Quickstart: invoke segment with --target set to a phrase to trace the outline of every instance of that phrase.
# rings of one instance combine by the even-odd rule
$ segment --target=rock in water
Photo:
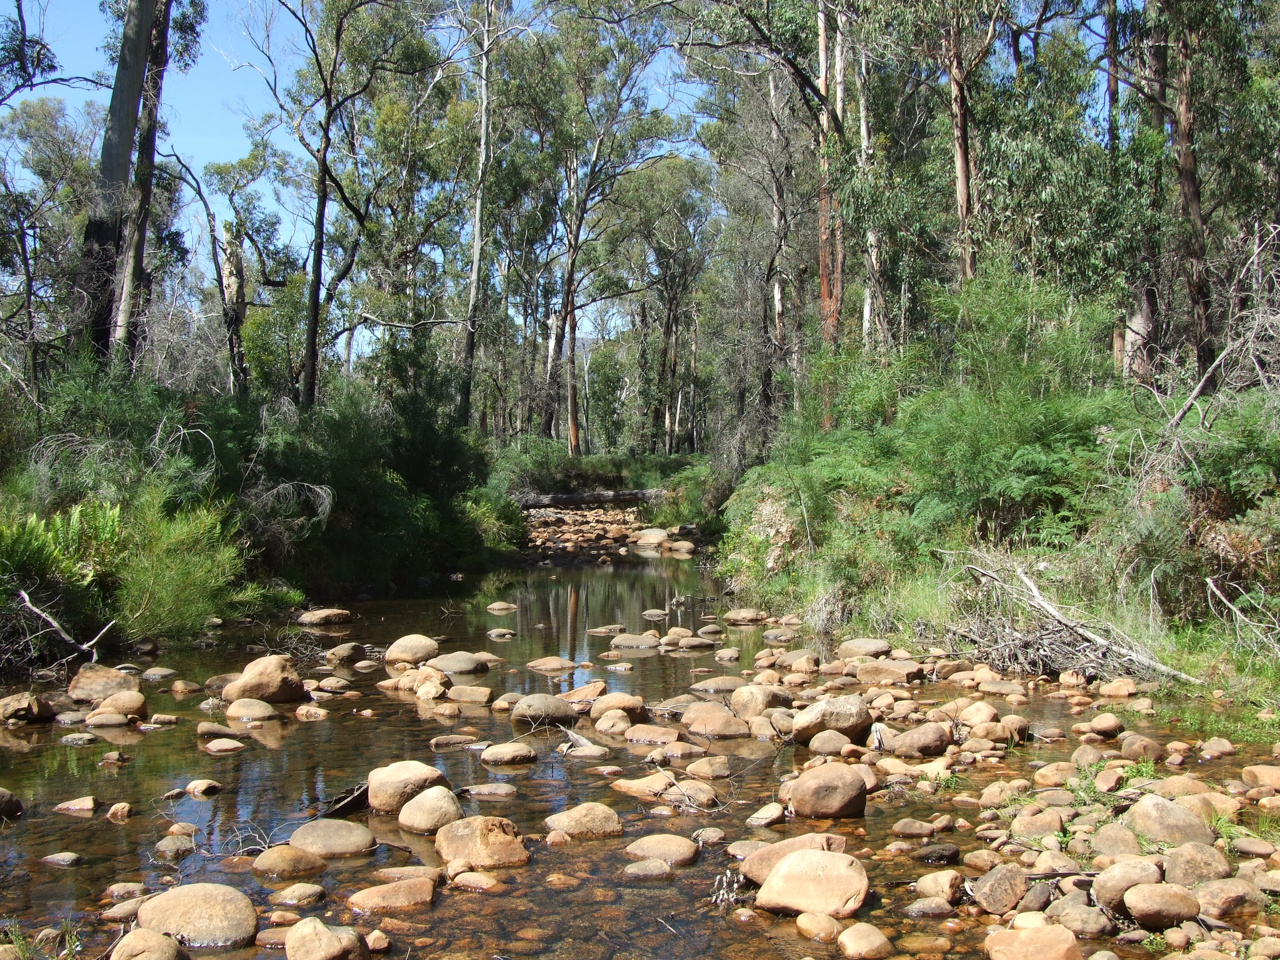
[[[792,720],[792,734],[797,743],[806,744],[818,733],[825,730],[834,730],[848,737],[854,742],[864,742],[866,734],[871,726],[872,720],[865,700],[860,695],[848,695],[818,702],[800,711]]]
[[[757,895],[756,906],[761,909],[786,913],[819,913],[838,918],[853,916],[864,901],[868,890],[868,879],[860,862],[847,854],[816,850],[799,850],[784,857],[771,872]]]
[[[1083,960],[1075,934],[1064,927],[1055,925],[1021,930],[1007,930],[999,929],[988,935],[984,943],[984,949],[991,960]]]
[[[892,944],[879,929],[868,923],[857,923],[843,931],[839,936],[837,942],[844,956],[850,960],[883,960],[893,954],[894,950]]]
[[[139,909],[137,919],[139,925],[145,929],[168,935],[187,947],[234,948],[245,946],[253,942],[258,928],[257,914],[251,901],[240,891],[222,884],[196,883],[178,886],[147,901]]]
[[[437,785],[447,787],[451,786],[444,773],[435,767],[415,760],[406,760],[379,767],[370,772],[368,780],[369,788],[368,798],[370,807],[377,812],[388,813],[398,813],[405,804],[428,788]]]
[[[221,693],[222,699],[229,701],[245,699],[259,700],[268,703],[291,703],[307,699],[308,695],[289,658],[282,655],[269,655],[250,662],[238,679],[226,684]]]
[[[410,634],[398,639],[388,648],[384,657],[384,661],[388,667],[403,664],[413,665],[426,662],[438,656],[440,647],[435,640],[419,634]]]
[[[340,624],[349,622],[352,618],[349,611],[338,608],[325,608],[303,612],[298,618],[297,622],[303,626],[319,626]]]
[[[0,788],[0,820],[14,820],[21,816],[23,810],[23,806],[20,800],[11,792],[4,788]]]
[[[158,932],[143,928],[136,928],[125,935],[111,952],[110,960],[189,960],[189,956],[183,946],[170,937]]]
[[[996,915],[1001,915],[1013,909],[1027,892],[1029,884],[1026,874],[1018,864],[1008,863],[992,869],[974,884],[973,895],[975,902],[987,912]]]
[[[330,927],[317,918],[308,917],[289,928],[285,938],[285,949],[287,960],[369,960],[369,951],[363,936],[351,927]]]
[[[842,763],[827,763],[803,772],[800,777],[790,783],[788,802],[796,816],[820,819],[862,817],[865,812],[867,787],[864,778],[849,765]]]
[[[350,907],[354,910],[367,913],[387,912],[409,907],[430,905],[434,897],[436,882],[434,878],[426,877],[415,877],[367,888],[356,893],[348,901]]]
[[[476,869],[485,869],[523,865],[529,861],[530,855],[515,824],[505,818],[478,816],[459,820],[442,827],[436,835],[436,849],[445,863],[462,857]]]
[[[835,834],[820,833],[803,835],[768,844],[750,853],[743,861],[740,868],[742,874],[757,884],[762,886],[778,863],[788,855],[799,850],[817,850],[843,853],[846,847],[846,838]]]
[[[555,726],[570,727],[577,723],[578,714],[571,704],[566,701],[547,694],[532,694],[521,698],[511,710],[512,721],[520,721],[536,726]]]
[[[137,678],[100,664],[90,663],[82,666],[70,683],[68,692],[72,699],[78,702],[104,700],[118,692],[138,692],[140,685]]]
[[[617,813],[611,808],[604,804],[596,802],[586,802],[578,806],[546,818],[544,824],[548,830],[559,830],[573,838],[590,837],[619,836],[623,835],[623,824]]]
[[[305,824],[295,830],[289,841],[289,845],[305,850],[320,857],[333,858],[356,856],[371,851],[377,844],[373,835],[366,826],[344,820],[328,819],[318,819]]]
[[[294,879],[323,872],[327,867],[326,861],[317,855],[301,848],[286,844],[281,844],[267,849],[254,860],[252,867],[254,873],[284,879]]]
[[[409,801],[399,811],[398,822],[402,829],[419,834],[432,834],[449,824],[462,819],[464,814],[461,804],[450,789],[441,785],[435,785],[427,788]]]

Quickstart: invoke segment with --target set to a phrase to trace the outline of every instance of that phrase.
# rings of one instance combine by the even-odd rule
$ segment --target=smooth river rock
[[[295,830],[289,841],[289,845],[302,849],[324,858],[339,858],[361,855],[369,852],[378,844],[372,832],[363,825],[344,820],[322,818],[307,823]]]
[[[800,850],[789,854],[776,865],[757,894],[756,908],[783,913],[818,913],[840,918],[853,916],[862,904],[868,891],[868,878],[860,862],[846,854],[820,850]]]
[[[369,951],[364,936],[351,927],[329,926],[318,918],[307,917],[290,927],[285,935],[284,943],[287,960],[369,960]]]
[[[450,787],[448,779],[442,771],[435,767],[416,760],[404,760],[373,769],[368,776],[369,804],[373,810],[383,813],[398,813],[405,804],[428,788],[434,786]]]
[[[258,917],[252,902],[243,892],[225,885],[210,883],[193,883],[175,887],[143,903],[138,911],[137,922],[143,928],[168,935],[188,947],[207,947],[230,948],[245,946],[253,942],[258,928]]]

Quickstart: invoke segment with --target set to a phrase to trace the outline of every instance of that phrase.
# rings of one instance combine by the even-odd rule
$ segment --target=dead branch
[[[1046,598],[1031,578],[1020,568],[1015,571],[1022,587],[1008,582],[995,572],[968,563],[964,569],[979,582],[987,582],[997,587],[1018,604],[1048,618],[1059,629],[1055,631],[1041,631],[1034,639],[1014,631],[1015,637],[992,648],[984,642],[979,645],[980,650],[987,652],[1009,647],[1024,650],[1050,645],[1054,633],[1060,634],[1056,644],[1061,650],[1057,655],[1041,650],[1034,659],[1040,668],[1032,672],[1043,672],[1049,661],[1058,661],[1061,666],[1075,666],[1083,660],[1101,669],[1115,670],[1119,663],[1129,662],[1141,672],[1152,673],[1202,686],[1204,681],[1167,666],[1138,649],[1137,643],[1112,624],[1101,627],[1102,633],[1090,627],[1083,621],[1070,617]],[[1061,663],[1065,659],[1074,659],[1075,663],[1069,665]],[[964,631],[962,635],[975,640],[971,632]]]
[[[94,639],[85,644],[78,643],[52,616],[35,605],[24,590],[20,589],[16,592],[26,608],[46,622],[64,641],[83,652],[91,654],[91,662],[96,662],[97,656],[96,645],[116,622],[112,620],[104,627]]]

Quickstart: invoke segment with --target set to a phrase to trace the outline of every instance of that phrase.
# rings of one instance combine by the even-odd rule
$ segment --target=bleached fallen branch
[[[985,579],[1001,587],[1026,605],[1046,616],[1074,635],[1095,648],[1094,652],[1100,656],[1118,654],[1121,660],[1127,660],[1153,672],[1197,685],[1203,685],[1204,681],[1167,666],[1137,648],[1137,644],[1113,625],[1107,625],[1114,638],[1105,637],[1079,620],[1073,619],[1044,597],[1036,584],[1019,568],[1016,573],[1025,590],[1007,582],[994,572],[969,564],[964,568],[976,579]]]
[[[110,621],[99,633],[94,639],[85,644],[78,643],[52,616],[35,605],[24,590],[18,589],[18,595],[25,607],[42,619],[67,643],[86,653],[91,653],[91,662],[96,662],[97,656],[96,645],[102,638],[115,624],[115,620]]]

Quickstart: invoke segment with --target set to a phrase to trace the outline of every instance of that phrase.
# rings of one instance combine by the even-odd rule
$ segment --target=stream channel
[[[413,758],[440,768],[454,787],[509,782],[517,796],[499,801],[460,797],[466,814],[509,817],[524,835],[533,859],[523,867],[492,871],[506,888],[497,894],[462,892],[442,884],[432,905],[383,917],[353,915],[346,901],[382,868],[440,863],[432,839],[400,831],[395,817],[356,813],[381,842],[371,856],[331,860],[320,878],[327,899],[300,914],[389,933],[393,956],[471,958],[530,956],[562,958],[837,958],[838,947],[800,937],[793,919],[709,900],[725,872],[737,873],[726,845],[744,839],[772,841],[817,830],[842,834],[867,867],[871,893],[858,916],[882,929],[901,955],[980,954],[987,927],[962,910],[949,919],[906,920],[900,911],[915,898],[907,884],[929,869],[906,856],[871,855],[895,840],[889,828],[904,817],[978,817],[973,804],[952,805],[956,792],[975,798],[989,781],[1030,775],[1029,762],[1067,760],[1078,744],[1073,738],[1012,749],[1005,759],[958,769],[960,780],[932,796],[910,784],[872,795],[864,818],[833,821],[794,820],[765,829],[745,826],[746,818],[776,796],[780,780],[812,758],[806,748],[745,738],[703,742],[710,753],[729,757],[733,777],[714,782],[721,804],[715,809],[690,813],[612,791],[610,776],[587,772],[602,763],[567,759],[554,749],[567,739],[561,730],[527,734],[487,707],[463,705],[458,718],[441,717],[411,693],[381,692],[375,685],[387,672],[325,667],[321,661],[299,669],[303,678],[337,675],[350,681],[350,694],[322,704],[332,712],[320,722],[299,722],[282,706],[283,719],[244,732],[245,751],[217,757],[200,749],[195,725],[223,717],[202,711],[203,691],[180,699],[168,692],[169,682],[142,682],[151,712],[177,715],[181,722],[144,733],[132,728],[106,729],[89,746],[67,746],[61,738],[83,728],[49,724],[0,729],[0,780],[26,807],[20,820],[0,826],[0,916],[28,934],[70,920],[83,942],[81,957],[100,958],[122,930],[99,919],[108,885],[133,880],[156,892],[181,881],[232,885],[252,898],[268,930],[269,895],[292,882],[261,879],[248,869],[256,846],[283,840],[376,766]],[[410,632],[443,638],[440,651],[488,651],[506,660],[468,682],[506,693],[560,693],[597,679],[656,705],[709,675],[740,675],[764,644],[761,628],[727,629],[723,645],[740,647],[740,661],[722,662],[706,651],[627,650],[628,673],[609,669],[609,637],[588,636],[587,629],[617,622],[631,631],[705,625],[701,617],[735,606],[696,564],[671,559],[576,568],[536,568],[515,573],[472,594],[355,604],[353,621],[317,638],[323,647],[352,641],[381,649]],[[220,632],[205,645],[172,647],[134,663],[168,667],[192,682],[239,669],[272,645],[280,627]],[[648,833],[692,834],[709,826],[723,831],[723,842],[704,845],[695,861],[660,881],[624,877],[627,845]],[[625,836],[548,846],[543,818],[586,801],[602,801],[623,816]],[[452,747],[434,752],[428,742],[451,732],[499,743],[521,736],[538,750],[536,765],[486,768],[475,749]],[[607,761],[634,779],[654,772],[644,759],[655,747],[600,735],[584,722],[579,731],[613,751]],[[1069,729],[1076,720],[1065,700],[1035,694],[1019,710],[1037,728]],[[197,826],[196,851],[172,863],[153,852],[174,821]],[[1128,727],[1160,740],[1195,738],[1164,721],[1125,714]],[[1236,777],[1250,747],[1233,758],[1189,764],[1208,779]],[[569,675],[543,675],[526,669],[528,660],[557,655],[586,665]],[[209,799],[162,799],[197,778],[216,779],[225,789]],[[917,703],[943,703],[965,692],[952,684],[927,682],[911,690]],[[82,817],[53,812],[59,802],[87,795],[98,798],[98,812]],[[260,945],[218,955],[238,960],[284,956]],[[76,867],[54,867],[41,859],[65,850],[84,857]],[[972,831],[946,835],[965,852],[986,846]],[[107,807],[123,800],[134,814],[120,824],[104,818]],[[1141,946],[1119,947],[1110,939],[1081,945],[1146,957]],[[516,611],[500,617],[485,610],[496,599],[514,603]],[[502,642],[486,635],[497,626],[512,629],[515,637]],[[119,765],[99,763],[110,750],[133,758]],[[656,624],[641,615],[651,607],[670,611]],[[992,696],[1003,714],[1013,709]]]

